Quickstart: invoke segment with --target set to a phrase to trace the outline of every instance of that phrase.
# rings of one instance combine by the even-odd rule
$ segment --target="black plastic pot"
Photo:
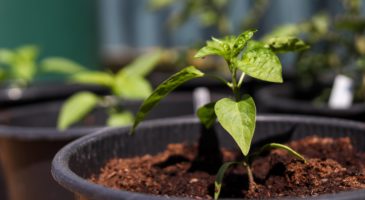
[[[128,157],[147,154],[155,154],[164,150],[169,143],[176,143],[181,142],[192,143],[196,143],[200,137],[201,126],[196,118],[176,118],[168,120],[158,120],[143,123],[139,128],[133,137],[128,134],[130,128],[108,128],[74,141],[63,148],[56,155],[52,164],[52,174],[56,181],[63,186],[74,193],[79,199],[98,200],[147,200],[180,199],[178,198],[170,198],[126,191],[113,189],[92,183],[85,180],[93,174],[98,174],[100,169],[109,159],[117,157]],[[365,124],[349,121],[334,119],[308,117],[288,116],[259,116],[257,122],[256,130],[253,142],[257,144],[270,141],[283,142],[304,137],[313,134],[332,137],[349,136],[357,149],[365,151]],[[342,200],[346,199],[359,200],[365,198],[365,190],[357,190],[350,192],[343,192],[336,194],[322,195],[306,199],[333,199]],[[237,148],[231,137],[217,124],[215,127],[219,140],[221,146],[232,148]]]
[[[51,161],[56,152],[67,143],[79,137],[97,130],[105,124],[107,113],[103,110],[98,110],[75,127],[63,132],[59,132],[56,128],[57,116],[62,102],[55,102],[29,106],[25,106],[8,110],[0,113],[0,155],[8,189],[8,194],[11,200],[62,200],[73,199],[73,194],[65,190],[53,181],[50,173],[51,165]],[[193,115],[194,112],[191,93],[174,93],[160,103],[149,116],[148,119],[159,118],[164,118],[174,116],[189,115]],[[126,102],[124,106],[129,109],[135,111],[137,110],[141,102]]]
[[[37,103],[54,100],[60,100],[65,99],[70,96],[74,93],[83,90],[92,91],[99,94],[107,94],[107,90],[104,88],[98,86],[92,85],[68,84],[44,84],[40,85],[35,85],[24,89],[14,88],[0,88],[0,109],[10,108],[11,107],[33,103]]]
[[[260,106],[260,113],[283,113],[294,114],[311,115],[333,117],[339,118],[343,118],[355,120],[364,121],[365,117],[365,103],[357,103],[353,104],[350,108],[346,109],[333,109],[326,105],[316,105],[311,101],[316,95],[310,92],[316,92],[312,90],[308,91],[296,90],[295,86],[288,84],[279,85],[269,86],[262,89],[257,92],[255,96],[257,101]]]

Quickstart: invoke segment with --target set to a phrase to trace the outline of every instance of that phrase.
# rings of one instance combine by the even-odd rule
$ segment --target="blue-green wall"
[[[42,57],[49,56],[63,56],[77,61],[91,68],[98,67],[99,63],[97,48],[98,44],[97,37],[97,10],[95,0],[0,0],[0,47],[5,47],[12,48],[24,44],[35,44],[40,45],[42,51],[41,53]]]

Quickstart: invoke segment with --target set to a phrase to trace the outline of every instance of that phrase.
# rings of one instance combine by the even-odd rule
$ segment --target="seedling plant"
[[[86,69],[85,67],[69,59],[61,57],[48,57],[43,59],[39,61],[39,54],[40,50],[38,46],[34,45],[25,45],[14,49],[0,48],[0,85],[12,88],[25,88],[29,86],[42,76],[51,75],[67,76]]]
[[[97,107],[102,107],[108,109],[108,114],[107,125],[112,126],[118,126],[129,125],[133,123],[134,117],[132,113],[121,106],[121,102],[128,100],[142,100],[149,96],[152,91],[152,87],[145,77],[147,76],[156,65],[160,58],[161,51],[157,50],[152,53],[148,53],[139,57],[131,63],[121,69],[115,74],[108,71],[100,71],[84,70],[74,74],[69,78],[70,82],[93,84],[102,86],[108,88],[111,94],[107,96],[102,96],[86,91],[79,92],[71,96],[63,105],[59,114],[58,121],[58,129],[63,130],[80,121],[93,111]]]
[[[275,37],[263,42],[253,40],[252,38],[256,30],[248,30],[237,36],[229,36],[222,39],[213,38],[207,42],[205,46],[199,50],[195,56],[197,58],[201,58],[212,55],[219,56],[223,58],[227,64],[231,75],[231,80],[229,81],[217,76],[204,73],[193,66],[186,67],[160,84],[142,104],[139,111],[136,116],[131,132],[132,135],[139,123],[145,118],[149,111],[172,91],[180,85],[189,80],[206,76],[213,77],[220,80],[232,91],[233,97],[227,97],[203,106],[196,112],[202,124],[207,128],[211,128],[217,119],[220,124],[232,137],[237,144],[243,156],[243,160],[236,162],[229,162],[222,165],[216,176],[214,198],[218,199],[221,189],[223,177],[226,170],[233,165],[243,165],[247,170],[250,185],[249,190],[254,190],[256,185],[254,179],[251,169],[251,165],[252,159],[268,149],[275,148],[283,149],[305,162],[305,159],[299,154],[289,147],[281,144],[271,143],[263,146],[259,151],[251,153],[250,149],[256,123],[256,110],[255,103],[252,97],[246,94],[242,96],[241,89],[246,75],[262,80],[277,83],[282,83],[282,67],[279,59],[276,54],[291,51],[297,51],[309,48],[303,41],[294,37]]]

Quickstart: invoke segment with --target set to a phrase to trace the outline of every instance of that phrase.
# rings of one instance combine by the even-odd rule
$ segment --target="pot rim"
[[[12,88],[10,87],[4,87],[0,88],[0,103],[13,103],[27,101],[33,101],[39,99],[41,100],[49,98],[53,98],[62,97],[70,95],[74,92],[85,90],[93,90],[100,93],[102,91],[107,89],[104,87],[93,84],[69,83],[51,82],[47,84],[33,84],[28,87],[24,88],[20,88],[21,96],[17,98],[13,99],[7,94]],[[51,91],[57,91],[57,93],[48,93]]]
[[[58,130],[56,127],[52,127],[32,126],[32,127],[12,125],[5,125],[0,121],[0,137],[12,138],[22,140],[58,140],[73,139],[103,129],[107,125],[96,126],[72,127],[63,131]],[[57,100],[40,103],[36,103],[28,105],[24,105],[0,111],[0,119],[5,121],[7,117],[1,117],[9,114],[10,115],[15,118],[24,115],[24,113],[28,113],[35,112],[36,109],[42,109],[47,108],[51,109],[52,106],[57,106],[63,102],[62,100]],[[190,101],[193,92],[187,91],[178,91],[170,94],[168,98],[165,99],[166,103],[177,103],[181,102]],[[126,100],[125,105],[137,103],[139,104],[143,102],[140,100],[135,101],[133,100]],[[219,92],[215,92],[211,91],[212,96],[219,96],[224,94]]]
[[[71,142],[62,148],[55,156],[52,162],[52,167],[51,172],[53,177],[59,184],[75,193],[85,194],[93,194],[92,198],[99,199],[104,199],[107,197],[119,198],[123,195],[128,195],[132,200],[152,199],[161,200],[161,196],[150,195],[142,193],[138,193],[122,190],[117,190],[93,183],[90,182],[74,173],[69,167],[68,162],[71,156],[81,148],[89,143],[92,143],[103,138],[111,135],[124,134],[128,134],[130,127],[107,127],[78,139]],[[256,121],[266,122],[264,121],[277,122],[302,122],[314,124],[325,124],[335,126],[348,127],[352,127],[365,130],[365,124],[349,120],[334,118],[318,117],[294,115],[259,115]],[[184,124],[195,123],[199,123],[198,119],[194,117],[179,117],[166,120],[159,119],[142,122],[137,129],[138,130],[149,129],[174,123]],[[327,199],[336,198],[336,200],[344,200],[353,197],[365,196],[365,190],[355,190],[353,191],[340,192],[335,194],[325,194],[314,197],[305,197],[309,199],[323,200]],[[188,199],[186,198],[172,197],[174,198],[165,198],[168,199]],[[293,199],[293,197],[286,197],[280,199]],[[298,197],[294,197],[294,199],[303,199]],[[97,189],[98,193],[94,193]]]

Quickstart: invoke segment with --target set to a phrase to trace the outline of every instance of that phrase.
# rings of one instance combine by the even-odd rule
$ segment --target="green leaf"
[[[34,76],[36,72],[36,61],[39,51],[38,47],[33,45],[25,45],[15,49],[14,53],[15,53],[11,63],[11,74],[12,78],[19,82],[22,82],[23,84],[28,83],[33,80]]]
[[[225,173],[227,169],[233,165],[240,164],[239,162],[229,162],[225,163],[221,166],[216,175],[215,182],[215,187],[214,198],[215,200],[219,199],[219,196],[221,191],[222,183],[224,176]]]
[[[256,112],[255,104],[253,100],[249,95],[245,95],[241,101],[237,102],[228,98],[224,98],[216,102],[215,107],[215,112],[217,116],[219,122],[222,126],[233,138],[238,145],[244,155],[247,155],[250,149],[250,147],[255,128]]]
[[[79,92],[70,97],[63,105],[61,109],[60,114],[58,118],[58,122],[57,126],[59,130],[64,130],[66,129],[73,124],[79,121],[83,118],[90,112],[94,109],[93,108],[98,104],[99,98],[94,94],[90,92]]]
[[[261,47],[260,43],[253,42],[250,49],[249,47],[242,56],[242,59],[237,61],[237,68],[249,75],[255,78],[266,81],[272,82],[283,83],[282,74],[282,67],[279,59],[272,50],[264,47]]]
[[[295,37],[288,36],[286,37],[275,37],[268,40],[267,45],[273,52],[278,53],[283,53],[293,51],[301,51],[309,48],[309,44],[308,46],[304,41],[299,39]]]
[[[114,94],[115,94],[120,97],[123,97],[129,99],[144,99],[150,95],[152,91],[152,87],[151,86],[147,80],[140,76],[128,75],[130,74],[125,73],[125,71],[121,71],[116,75],[115,79],[115,83],[113,89]]]
[[[35,45],[25,45],[16,49],[15,51],[17,55],[17,60],[24,60],[31,61],[35,61],[39,53],[39,48]]]
[[[109,117],[107,121],[107,125],[110,126],[125,126],[132,125],[133,123],[134,118],[133,114],[127,111],[123,111],[125,112],[114,113],[109,115]]]
[[[132,62],[132,63],[128,65],[124,68],[121,70],[125,73],[135,76],[143,76],[141,77],[148,75],[158,63],[161,57],[161,51],[157,50],[151,53],[148,53],[139,57]]]
[[[229,45],[225,42],[221,40],[217,39],[213,37],[211,41],[207,41],[206,46],[205,46],[198,51],[194,57],[197,58],[201,58],[210,55],[218,55],[226,58],[229,53]]]
[[[42,71],[50,73],[50,72],[54,73],[71,74],[69,75],[76,73],[87,70],[85,67],[71,60],[65,58],[59,57],[48,57],[50,58],[43,59],[40,64],[41,69]]]
[[[261,148],[259,153],[263,152],[270,149],[274,149],[274,148],[286,150],[288,152],[292,155],[298,158],[304,162],[305,163],[306,163],[306,159],[301,155],[297,152],[288,146],[282,144],[276,143],[270,143],[265,145]]]
[[[214,123],[215,122],[217,117],[216,116],[214,108],[216,102],[211,102],[213,103],[209,103],[199,108],[197,112],[197,116],[199,117],[200,121],[205,127],[209,129]]]
[[[114,79],[113,75],[110,74],[105,72],[89,71],[85,71],[77,73],[75,75],[71,76],[70,81],[75,83],[94,84],[104,86],[111,88],[113,87],[114,83]]]
[[[131,133],[132,134],[134,133],[135,129],[138,125],[145,117],[151,109],[155,106],[165,97],[176,88],[186,82],[192,79],[205,76],[203,75],[205,74],[192,66],[183,69],[170,77],[158,86],[152,93],[143,103],[140,108],[137,114],[132,128]]]
[[[15,55],[16,54],[12,51],[7,49],[0,49],[0,64],[3,63],[9,65],[13,62]]]
[[[255,32],[257,32],[258,31],[254,29],[243,32],[239,35],[234,41],[232,49],[233,49],[233,56],[237,56],[244,48],[245,47],[247,42],[252,38]]]

